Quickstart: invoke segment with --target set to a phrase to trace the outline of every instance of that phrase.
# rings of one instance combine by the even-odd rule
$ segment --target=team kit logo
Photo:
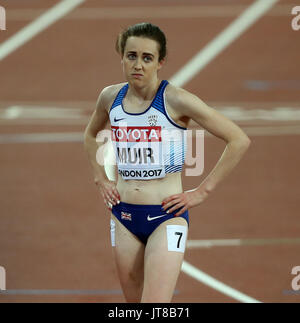
[[[130,213],[125,212],[121,212],[121,219],[124,220],[132,221],[132,217]]]
[[[156,126],[158,118],[158,116],[156,115],[152,115],[148,116],[148,122],[150,126]]]

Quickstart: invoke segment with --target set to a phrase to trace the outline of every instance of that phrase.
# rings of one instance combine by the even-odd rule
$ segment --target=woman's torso
[[[172,173],[166,173],[164,177],[155,179],[147,180],[123,179],[119,173],[118,176],[116,186],[123,202],[137,204],[161,204],[162,200],[171,195],[182,193],[182,187],[181,172],[176,172]],[[169,104],[168,99],[168,95],[174,95],[174,88],[169,83],[164,92],[165,98],[165,108],[172,121],[180,127],[187,129],[188,119],[186,118]],[[126,103],[126,95],[123,100],[123,108],[126,113],[133,114],[139,113],[142,114],[148,108],[152,101],[145,101],[142,106],[136,106]],[[112,92],[111,104],[106,108],[109,114],[111,106],[118,92],[126,83],[115,85]],[[174,96],[172,99],[174,103]]]

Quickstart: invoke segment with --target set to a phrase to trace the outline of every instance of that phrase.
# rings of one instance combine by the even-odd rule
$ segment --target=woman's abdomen
[[[182,187],[181,174],[179,171],[178,173],[168,174],[162,179],[156,179],[147,181],[143,180],[123,180],[119,174],[117,184],[117,189],[121,197],[121,201],[123,202],[135,204],[161,204],[162,200],[171,195],[176,194],[182,193]]]

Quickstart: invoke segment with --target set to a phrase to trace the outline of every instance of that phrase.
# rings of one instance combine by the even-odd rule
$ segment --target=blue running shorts
[[[175,217],[175,215],[182,207],[168,214],[162,209],[162,205],[139,205],[120,202],[120,204],[114,205],[112,208],[112,212],[115,217],[132,233],[136,236],[146,245],[148,238],[151,234],[159,225],[165,221]],[[187,209],[184,213],[179,216],[185,219],[189,226],[189,214]]]

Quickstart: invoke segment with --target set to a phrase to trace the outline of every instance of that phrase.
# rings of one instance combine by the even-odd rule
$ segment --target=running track
[[[168,37],[169,45],[168,61],[161,74],[161,79],[170,79],[196,54],[212,41],[255,1],[247,0],[166,0],[161,8],[161,1],[88,0],[84,2],[69,13],[0,61],[1,80],[0,93],[0,265],[6,268],[7,282],[7,293],[0,295],[0,302],[125,302],[120,289],[110,247],[109,214],[92,181],[91,170],[83,150],[82,133],[93,110],[99,92],[103,87],[123,80],[118,56],[114,51],[115,37],[122,27],[141,21],[150,21],[162,27]],[[191,224],[188,247],[185,258],[186,262],[223,283],[260,302],[300,302],[300,294],[291,294],[292,268],[300,264],[300,233],[298,180],[300,120],[299,33],[291,29],[291,9],[298,4],[294,1],[281,0],[186,83],[183,87],[196,94],[207,103],[230,117],[245,129],[252,141],[249,151],[238,167],[203,205],[190,210]],[[1,1],[7,12],[7,31],[0,31],[0,54],[2,44],[60,1]],[[236,302],[239,301],[200,282],[182,271],[177,286],[173,302]],[[183,177],[184,189],[191,189],[200,183],[216,163],[225,146],[223,142],[206,134],[205,139],[205,170],[201,177]]]

